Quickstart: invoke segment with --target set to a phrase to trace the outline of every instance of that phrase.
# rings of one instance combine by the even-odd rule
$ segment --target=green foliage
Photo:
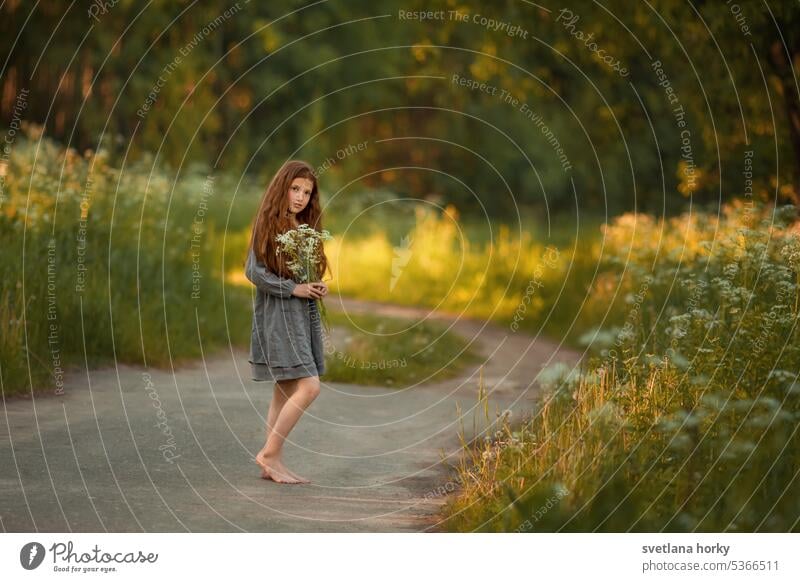
[[[513,430],[519,445],[510,448],[503,436],[467,447],[470,463],[458,468],[466,487],[448,508],[448,527],[455,530],[532,531],[797,531],[800,526],[800,480],[800,400],[798,323],[800,299],[800,238],[794,208],[752,208],[733,205],[718,219],[712,215],[686,215],[673,220],[668,226],[695,225],[697,229],[667,228],[665,238],[635,235],[637,226],[657,224],[647,217],[621,217],[607,229],[607,274],[615,273],[615,290],[629,301],[606,302],[609,319],[615,324],[586,335],[595,354],[578,373],[563,366],[539,374],[543,404],[532,417]],[[569,491],[542,510],[556,485]],[[681,253],[670,252],[682,234],[684,243]]]
[[[170,185],[168,176],[134,163],[123,172],[109,166],[103,154],[80,156],[73,150],[62,150],[48,140],[37,142],[19,138],[9,158],[4,184],[6,197],[0,215],[0,236],[4,277],[0,281],[0,354],[3,389],[6,395],[51,386],[58,388],[63,374],[71,368],[118,362],[164,366],[207,355],[231,341],[240,345],[249,340],[249,317],[246,309],[231,309],[230,304],[246,305],[248,295],[243,288],[223,291],[221,271],[222,245],[213,221],[207,221],[203,205],[218,184],[208,183],[206,191],[194,188],[194,183]]]
[[[122,170],[112,167],[103,153],[81,156],[45,138],[38,142],[20,136],[8,159],[3,185],[6,197],[0,210],[0,242],[4,250],[0,260],[5,275],[0,281],[0,377],[4,395],[59,387],[65,376],[80,367],[122,363],[166,367],[211,354],[230,344],[245,348],[250,340],[253,286],[242,275],[249,234],[248,223],[240,224],[253,210],[258,192],[245,183],[238,199],[227,174],[204,175],[197,169],[174,181],[164,171],[148,169],[143,163],[131,163]],[[400,387],[418,381],[450,377],[476,358],[463,339],[429,322],[409,327],[405,320],[333,314],[338,334],[344,334],[347,343],[330,345],[328,379],[336,381]]]
[[[9,62],[1,82],[0,120],[12,124],[15,97],[28,90],[23,119],[47,126],[47,134],[79,150],[106,151],[115,165],[150,156],[182,173],[192,163],[252,176],[262,187],[284,159],[300,156],[320,168],[325,190],[335,194],[332,204],[347,206],[366,189],[390,188],[404,196],[457,207],[466,215],[511,219],[522,205],[542,210],[679,212],[686,201],[705,202],[741,193],[745,160],[751,151],[754,196],[798,201],[800,185],[800,99],[794,77],[800,57],[800,9],[795,2],[680,3],[675,0],[575,2],[567,8],[506,0],[475,6],[407,0],[327,2],[236,3],[208,0],[202,3],[97,2],[87,6],[6,2],[0,9],[0,45]],[[401,17],[401,13],[436,10],[443,16],[435,20]],[[558,147],[569,162],[570,170],[562,168]],[[679,127],[675,108],[686,113]],[[355,144],[366,144],[362,150],[346,153]],[[625,68],[609,66],[601,54]]]

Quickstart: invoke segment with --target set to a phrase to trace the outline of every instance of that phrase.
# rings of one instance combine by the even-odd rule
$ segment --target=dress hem
[[[256,363],[250,362],[252,380],[257,381],[273,381],[295,379],[316,376],[321,376],[325,371],[324,366],[320,369],[313,363],[287,367],[273,366],[263,363]]]

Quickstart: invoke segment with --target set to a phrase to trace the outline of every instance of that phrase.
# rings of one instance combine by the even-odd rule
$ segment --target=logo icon
[[[32,570],[38,567],[44,559],[45,555],[45,549],[43,545],[37,542],[29,542],[23,546],[20,552],[20,562],[23,568],[27,570]]]

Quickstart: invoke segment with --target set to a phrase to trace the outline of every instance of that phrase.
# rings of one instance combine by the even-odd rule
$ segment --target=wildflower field
[[[719,215],[696,212],[661,221],[642,215],[623,215],[604,229],[605,250],[583,321],[598,320],[583,339],[593,354],[578,370],[559,365],[543,370],[538,379],[543,389],[541,404],[520,422],[501,415],[485,439],[463,444],[465,454],[455,472],[461,490],[447,506],[445,528],[455,531],[800,531],[800,380],[800,345],[797,326],[800,297],[800,235],[794,207],[761,207],[733,202]]]

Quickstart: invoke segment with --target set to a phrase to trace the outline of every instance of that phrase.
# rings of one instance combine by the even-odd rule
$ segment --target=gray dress
[[[253,314],[249,361],[253,379],[257,381],[273,381],[323,375],[325,371],[322,325],[315,299],[293,297],[292,292],[297,285],[296,281],[278,276],[257,260],[254,251],[250,248],[245,269],[246,276],[256,287]]]

